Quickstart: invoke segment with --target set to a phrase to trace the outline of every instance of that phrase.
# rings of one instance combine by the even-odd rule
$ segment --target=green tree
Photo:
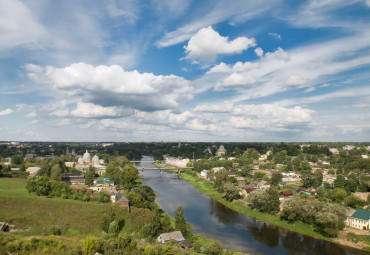
[[[278,185],[278,183],[282,181],[283,176],[282,174],[278,172],[274,172],[272,175],[270,183],[272,185]]]
[[[110,196],[108,192],[104,190],[102,190],[101,192],[100,190],[99,197],[99,201],[103,203],[108,203],[110,200]]]
[[[204,253],[208,255],[219,255],[223,254],[223,249],[222,244],[218,241],[214,241],[216,242],[209,243],[205,248]]]
[[[121,173],[121,183],[124,188],[130,190],[136,185],[136,180],[139,178],[138,171],[132,164],[126,164],[123,169]]]
[[[325,188],[321,186],[319,187],[318,187],[317,191],[317,195],[319,198],[323,198],[324,197],[326,192],[325,193]]]
[[[158,236],[162,231],[161,219],[160,214],[158,210],[153,210],[147,222],[144,226],[142,230],[142,234],[146,237],[154,238]]]
[[[89,255],[93,254],[98,251],[99,247],[99,241],[95,238],[91,237],[87,237],[84,242],[83,254],[85,255]]]
[[[243,165],[241,168],[240,175],[243,177],[250,177],[252,176],[253,168],[250,164],[246,164],[247,165]]]
[[[279,212],[280,210],[280,206],[279,193],[276,187],[270,187],[267,191],[267,202],[262,206],[261,210],[271,214],[275,214]]]
[[[311,187],[315,185],[315,174],[313,173],[309,170],[303,170],[302,173],[301,177],[302,181],[303,188],[304,187]]]
[[[225,194],[224,196],[227,200],[232,201],[235,199],[238,199],[240,196],[240,188],[232,183],[230,182],[226,182],[223,186],[223,190]]]
[[[55,180],[60,181],[61,179],[62,170],[59,165],[60,164],[55,164],[51,169],[51,178]]]
[[[95,169],[91,166],[89,166],[89,168],[87,172],[85,174],[85,184],[91,186],[89,185],[93,185],[95,174]]]
[[[108,229],[108,233],[113,235],[116,236],[118,235],[119,231],[119,226],[117,222],[116,221],[112,221],[110,224]]]
[[[21,154],[16,154],[18,155],[13,155],[11,158],[11,163],[15,165],[21,165],[23,163],[24,159],[23,155]]]
[[[340,174],[340,176],[339,174],[334,182],[334,187],[337,188],[344,188],[346,183],[345,177],[344,176]]]
[[[314,186],[314,187],[318,187],[322,185],[323,179],[323,175],[322,171],[316,171],[315,175]]]
[[[184,216],[184,210],[182,206],[179,206],[176,211],[175,218],[175,225],[177,230],[181,231],[184,237],[188,237],[189,233],[189,232],[186,220]]]
[[[307,170],[311,170],[312,168],[308,161],[301,161],[299,165],[299,170],[303,171]]]
[[[214,187],[220,190],[222,189],[222,185],[225,183],[228,176],[227,170],[223,169],[218,171],[215,174],[215,176]]]

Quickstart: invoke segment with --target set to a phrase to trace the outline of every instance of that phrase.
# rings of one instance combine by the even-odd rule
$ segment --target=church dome
[[[78,162],[80,164],[84,164],[83,158],[81,157],[79,157]]]
[[[99,157],[96,155],[94,155],[92,159],[92,161],[99,161]]]
[[[91,157],[89,153],[88,154],[88,150],[86,150],[85,154],[83,156],[83,160],[85,163],[89,163],[91,159]]]

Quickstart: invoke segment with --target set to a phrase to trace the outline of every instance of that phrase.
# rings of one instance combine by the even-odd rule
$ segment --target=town
[[[199,236],[191,232],[191,228],[184,218],[184,207],[177,208],[175,221],[166,214],[161,214],[155,200],[157,195],[150,185],[142,184],[141,179],[146,177],[143,155],[152,156],[153,169],[163,169],[193,184],[197,189],[236,211],[249,215],[256,219],[301,233],[343,244],[359,249],[369,249],[370,199],[370,146],[365,143],[348,144],[341,143],[168,143],[46,143],[2,142],[0,146],[1,163],[0,168],[0,203],[7,205],[1,194],[7,182],[22,186],[19,180],[25,180],[24,190],[30,196],[46,197],[109,205],[98,220],[102,232],[116,237],[119,233],[131,233],[125,242],[136,243],[131,247],[123,248],[132,251],[163,249],[210,254],[220,254],[223,246],[218,242],[208,244]],[[20,228],[33,228],[28,224],[10,216],[11,211],[0,210],[3,231],[18,232]],[[65,235],[69,230],[55,223],[50,229],[45,229],[43,234]],[[92,251],[104,252],[104,248],[96,244],[99,240],[88,237],[85,241]],[[137,223],[131,218],[146,215],[144,222]],[[8,244],[5,248],[14,252],[14,247]],[[162,177],[162,171],[157,177]]]

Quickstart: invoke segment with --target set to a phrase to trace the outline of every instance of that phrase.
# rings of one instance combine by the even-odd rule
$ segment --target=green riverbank
[[[180,174],[182,178],[190,183],[201,192],[215,199],[221,203],[232,209],[237,212],[242,213],[255,219],[289,230],[303,234],[308,236],[333,242],[336,242],[331,238],[325,237],[319,233],[315,232],[312,225],[305,224],[301,222],[288,223],[290,222],[280,220],[280,217],[276,215],[272,215],[265,213],[263,213],[240,204],[228,201],[222,197],[222,195],[214,189],[214,187],[208,182],[197,177],[198,176],[193,176],[183,172]]]

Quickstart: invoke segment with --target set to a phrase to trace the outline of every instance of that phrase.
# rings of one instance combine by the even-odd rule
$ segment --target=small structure
[[[268,182],[263,180],[261,181],[257,184],[257,188],[259,188],[266,189],[270,187],[271,186],[267,183]]]
[[[257,187],[257,185],[253,183],[247,185],[246,186],[245,184],[244,189],[248,194],[255,190]]]
[[[129,200],[122,194],[118,193],[116,196],[116,202],[118,202],[119,206],[123,208],[129,208]]]
[[[222,145],[221,144],[219,148],[216,152],[216,156],[220,157],[224,157],[226,153],[226,150],[224,146]]]
[[[240,187],[244,187],[245,185],[245,178],[243,177],[235,177],[238,182],[238,184]]]
[[[163,233],[159,236],[158,235],[157,241],[161,243],[166,243],[170,241],[180,242],[185,241],[185,239],[180,231],[173,231],[175,232]]]
[[[114,187],[114,181],[109,180],[109,177],[104,177],[104,179],[97,180],[95,184],[96,185],[91,185],[89,188],[96,191],[100,192],[102,190],[106,190],[106,189]]]
[[[41,168],[39,167],[28,167],[26,170],[26,172],[28,172],[30,176],[35,176]]]
[[[369,229],[370,217],[370,211],[361,209],[357,209],[347,220],[347,226],[349,226],[358,229],[364,230],[368,230]]]
[[[279,196],[283,198],[289,198],[293,196],[294,195],[292,191],[283,191],[279,193]]]
[[[206,179],[207,179],[208,175],[208,170],[204,169],[205,170],[202,170],[200,174],[201,176],[202,177]]]
[[[288,184],[287,183],[282,181],[278,183],[278,186],[283,187],[284,187]]]
[[[63,181],[69,184],[70,185],[85,185],[85,179],[83,175],[68,174],[64,174],[62,177],[62,181]]]

